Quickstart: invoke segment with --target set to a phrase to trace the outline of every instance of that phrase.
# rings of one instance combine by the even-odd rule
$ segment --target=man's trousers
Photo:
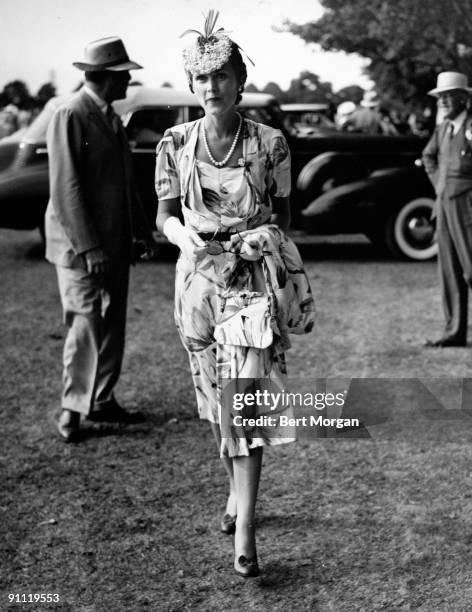
[[[439,273],[443,307],[446,323],[444,337],[451,338],[464,343],[467,337],[468,307],[468,291],[472,284],[472,192],[469,191],[457,197],[450,199],[446,197],[438,203],[437,237],[439,260]]]
[[[64,316],[64,321],[68,328],[63,354],[63,381],[62,408],[88,415],[92,409],[104,408],[106,404],[114,399],[113,390],[120,374],[124,350],[128,286],[129,280],[129,263],[112,262],[109,273],[102,275],[93,275],[81,269],[56,266],[59,288]]]

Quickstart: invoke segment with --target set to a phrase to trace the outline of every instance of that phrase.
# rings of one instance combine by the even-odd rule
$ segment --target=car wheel
[[[395,210],[387,220],[385,236],[386,244],[389,250],[394,256],[415,261],[428,261],[437,255],[437,245],[434,238],[434,226],[431,220],[435,200],[425,197],[420,197],[407,202]]]

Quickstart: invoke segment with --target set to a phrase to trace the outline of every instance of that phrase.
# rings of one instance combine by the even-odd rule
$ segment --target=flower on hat
[[[214,31],[219,12],[212,9],[205,18],[203,33],[197,30],[191,29],[184,31],[181,37],[193,32],[198,35],[197,40],[183,51],[184,65],[185,70],[195,75],[203,74],[207,74],[221,68],[225,63],[229,61],[233,44],[226,31],[222,28]]]

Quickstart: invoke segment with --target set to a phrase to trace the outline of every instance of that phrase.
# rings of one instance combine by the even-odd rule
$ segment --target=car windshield
[[[155,108],[144,108],[134,111],[128,121],[124,121],[130,140],[144,142],[148,141],[154,143],[159,140],[166,128],[186,120],[179,110],[179,105],[174,108],[170,106],[163,107],[156,104]],[[52,98],[27,129],[23,136],[23,140],[30,143],[45,143],[48,124],[57,107],[71,97],[69,95]],[[242,105],[239,109],[243,115],[250,119],[283,130],[283,114],[277,102],[273,101],[266,106],[260,106]],[[200,106],[189,106],[189,121],[200,118],[204,113]]]

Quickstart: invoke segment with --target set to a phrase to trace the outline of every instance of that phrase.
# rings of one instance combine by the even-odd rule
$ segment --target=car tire
[[[434,200],[426,197],[420,197],[408,201],[397,208],[387,219],[385,230],[385,242],[390,253],[398,258],[416,261],[427,261],[433,259],[437,253],[437,246],[434,236],[434,228],[431,218],[434,207]]]

